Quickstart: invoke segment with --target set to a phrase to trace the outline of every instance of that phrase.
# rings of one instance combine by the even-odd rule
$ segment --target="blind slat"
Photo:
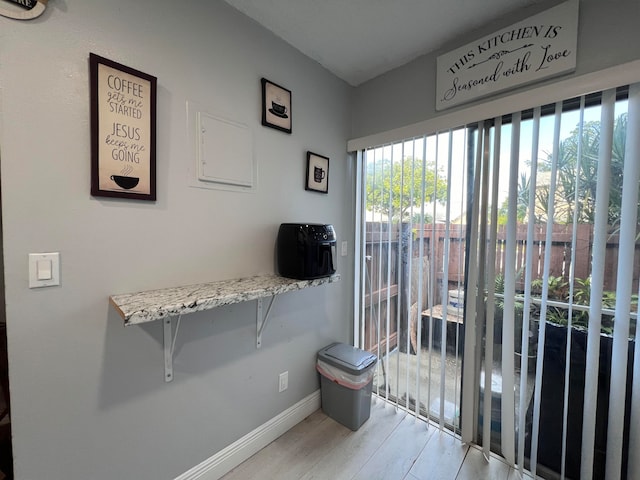
[[[598,381],[603,288],[604,281],[606,246],[608,231],[608,212],[610,183],[611,153],[613,138],[615,89],[603,92],[600,123],[600,139],[597,180],[592,263],[591,272],[590,304],[586,359],[583,422],[581,462],[581,478],[585,480],[592,480],[593,474],[596,422]]]
[[[530,471],[535,475],[537,468],[537,454],[538,446],[541,396],[546,324],[546,313],[549,287],[548,282],[543,282],[540,318],[539,320],[538,347],[536,363],[536,371],[534,391],[534,406],[530,466]],[[555,209],[555,201],[557,177],[562,109],[562,103],[558,102],[555,106],[553,146],[551,173],[547,211],[547,230],[546,234],[543,271],[543,278],[548,278],[550,273],[552,240]]]
[[[510,156],[508,202],[508,215],[506,231],[506,245],[504,275],[504,294],[503,325],[502,378],[503,382],[501,424],[502,452],[507,462],[513,466],[515,462],[515,393],[514,358],[515,312],[516,241],[517,221],[517,199],[521,112],[515,112],[512,119],[511,152]]]
[[[473,442],[475,435],[476,425],[474,411],[476,411],[476,390],[477,383],[475,359],[476,351],[476,314],[475,295],[465,295],[464,330],[464,346],[462,390],[462,442]],[[473,201],[469,239],[468,253],[467,292],[476,292],[477,280],[477,257],[478,221],[480,186],[480,177],[482,157],[482,141],[483,123],[478,123],[477,128],[476,149],[474,173]]]
[[[493,374],[494,340],[495,288],[495,266],[497,235],[498,204],[500,159],[500,148],[502,121],[501,116],[494,120],[493,158],[492,166],[491,201],[491,207],[489,229],[489,242],[487,256],[487,302],[485,360],[485,376],[483,406],[483,418],[488,420],[483,422],[483,452],[486,458],[490,458],[492,413],[492,386]]]
[[[529,346],[529,330],[531,307],[531,286],[533,275],[533,255],[534,251],[533,244],[534,232],[536,221],[536,195],[538,152],[540,121],[540,107],[535,107],[534,112],[531,151],[531,172],[529,182],[529,192],[528,207],[529,211],[527,227],[527,245],[532,246],[526,249],[525,270],[526,274],[525,281],[525,297],[521,339],[520,390],[518,424],[518,452],[517,461],[521,476],[524,468],[524,453],[525,415],[528,399],[526,394],[527,388],[527,381]]]
[[[637,224],[638,194],[638,184],[640,177],[640,83],[630,86],[628,104],[627,135],[626,141],[622,196],[622,203],[620,227],[619,258],[624,260],[618,262],[616,290],[615,324],[613,338],[613,346],[609,405],[625,405],[625,400],[627,369],[628,341],[630,318],[631,288],[633,276],[633,263],[627,260],[634,257]],[[624,408],[610,408],[608,418],[606,474],[607,478],[617,478],[621,475],[622,457],[622,433],[624,429]]]
[[[418,327],[417,338],[417,343],[418,355],[422,355],[422,332],[421,309],[425,302],[422,298],[423,286],[420,282],[419,294],[420,302]],[[426,179],[423,173],[420,184],[421,186],[421,198],[422,200],[420,208],[421,228],[424,229],[425,208],[425,204],[424,200],[426,196]],[[415,381],[416,382],[417,398],[416,402],[420,405],[422,390],[422,382],[420,382],[421,374],[421,362],[418,362]],[[423,149],[422,156],[422,171],[425,172],[427,168],[427,138],[425,135],[422,139],[422,145]],[[422,266],[424,262],[424,237],[423,233],[420,237],[419,247],[420,251],[420,279],[423,279],[423,270]],[[425,280],[427,283],[427,293],[431,282],[429,282],[429,274]],[[428,296],[430,301],[431,295]]]
[[[573,330],[572,326],[575,271],[576,255],[576,248],[572,248],[571,253],[569,267],[569,277],[568,322],[565,358],[565,374],[563,398],[562,446],[561,463],[561,478],[565,477],[568,435],[569,399],[571,368],[571,355]],[[574,190],[574,205],[572,221],[572,226],[571,245],[575,247],[576,245],[579,211],[581,203],[581,188],[580,177],[583,163],[584,137],[585,96],[580,97],[580,114],[578,126],[578,136],[577,155]]]
[[[444,238],[443,278],[448,279],[449,275],[450,239],[451,204],[447,201],[445,215],[445,240]],[[453,161],[453,132],[449,130],[448,135],[447,176],[447,198],[451,198],[452,163]],[[445,369],[441,369],[440,409],[439,413],[440,419],[439,426],[441,431],[444,426],[445,386],[447,381]],[[448,282],[442,282],[441,298],[448,299]],[[446,346],[447,338],[447,328],[442,328],[441,342],[441,346]],[[441,365],[444,365],[446,361],[446,348],[441,348]],[[443,308],[443,315],[442,324],[447,326],[447,308]]]
[[[395,165],[394,156],[395,147],[392,144],[390,151],[389,187],[388,195],[389,199],[388,208],[389,213],[387,218],[388,226],[388,234],[387,245],[391,243],[393,224],[392,220],[394,211],[393,208],[393,182]],[[391,301],[390,292],[388,289],[387,294],[387,304],[385,328],[385,349],[386,351],[384,356],[387,367],[385,371],[389,372],[389,365],[390,331]],[[403,287],[402,276],[398,275],[397,279],[398,289],[398,293],[396,307],[396,318],[400,318],[400,313],[403,307],[401,294]],[[387,247],[387,285],[391,285],[391,266],[392,250]],[[391,387],[388,378],[385,384],[385,399],[389,400]],[[395,383],[395,388],[398,392],[400,379],[396,374]],[[401,248],[397,249],[397,259],[399,265],[400,261]],[[401,185],[400,192],[402,192],[402,181],[403,177],[401,172]],[[402,233],[400,230],[400,244],[402,241]],[[396,408],[398,405],[398,399],[396,399]],[[399,368],[399,360],[396,367]]]

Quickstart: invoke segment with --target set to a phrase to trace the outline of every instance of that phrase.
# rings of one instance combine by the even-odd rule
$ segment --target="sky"
[[[421,162],[425,152],[428,160],[435,160],[442,176],[452,179],[448,182],[450,190],[450,219],[454,220],[464,214],[466,183],[466,159],[467,131],[463,128],[444,132],[437,135],[429,135],[426,139],[422,137],[375,149],[367,154],[367,160],[379,162],[382,158],[398,161],[404,157],[412,157]],[[501,128],[500,157],[501,166],[500,171],[498,203],[500,206],[508,196],[509,160],[510,156],[512,127],[509,123]],[[530,175],[530,162],[535,154],[532,150],[533,120],[526,120],[521,123],[519,157],[519,171]],[[542,117],[539,128],[539,138],[537,152],[538,158],[545,158],[552,153],[555,117],[551,115]],[[560,140],[566,139],[580,122],[580,109],[562,113],[560,124]],[[584,108],[584,122],[600,120],[600,106]],[[627,110],[627,101],[616,102],[614,119]],[[438,206],[436,216],[440,221],[445,219],[446,207]],[[433,205],[427,205],[425,214],[433,215]],[[369,219],[381,220],[379,213],[377,217],[369,215]],[[492,129],[490,142],[492,146],[494,133]],[[450,173],[448,169],[449,161],[451,161]],[[420,209],[416,208],[414,213],[419,213]]]

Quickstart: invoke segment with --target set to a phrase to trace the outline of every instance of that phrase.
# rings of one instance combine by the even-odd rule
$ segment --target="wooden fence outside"
[[[414,303],[417,297],[415,287],[418,270],[423,269],[423,278],[430,278],[429,265],[433,264],[434,295],[433,304],[445,303],[441,297],[444,267],[444,256],[446,226],[442,224],[426,225],[409,230],[409,225],[389,224],[367,223],[366,233],[365,326],[365,348],[372,349],[379,343],[384,350],[388,341],[390,349],[404,344],[408,330],[408,304]],[[589,277],[593,242],[593,225],[577,225],[575,233],[571,225],[554,225],[551,237],[550,275],[568,281],[571,270],[572,248],[576,248],[573,277],[583,279]],[[524,291],[524,277],[527,248],[533,248],[532,280],[542,278],[545,258],[546,234],[546,224],[536,225],[532,243],[527,246],[527,224],[519,224],[516,230],[516,254],[517,290]],[[466,225],[449,224],[449,239],[448,290],[463,286],[466,242]],[[613,234],[608,237],[606,245],[604,291],[615,291],[619,244],[619,235]],[[505,275],[506,226],[498,226],[496,256],[496,275]],[[627,260],[633,262],[634,270],[632,292],[637,292],[640,273],[640,243],[636,242],[635,258]],[[420,312],[428,303],[428,285],[423,284],[423,305],[418,307]],[[420,266],[416,260],[420,255],[420,248],[427,261]],[[411,257],[413,281],[409,282],[408,265]],[[410,282],[414,286],[413,292],[403,291]],[[389,319],[389,331],[387,332],[387,315]]]
[[[364,317],[365,349],[372,350],[378,347],[385,352],[388,341],[390,350],[398,345],[398,305],[399,280],[398,255],[400,232],[399,226],[389,230],[388,225],[372,223],[367,223],[366,238],[365,276],[364,287],[365,292],[364,299],[365,312]],[[389,327],[387,331],[387,316],[389,321]]]

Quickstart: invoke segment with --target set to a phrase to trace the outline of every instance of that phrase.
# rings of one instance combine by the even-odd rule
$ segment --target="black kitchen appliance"
[[[278,273],[285,277],[299,279],[315,279],[330,276],[336,272],[336,238],[333,226],[329,224],[282,223],[279,229],[277,241],[277,257]]]

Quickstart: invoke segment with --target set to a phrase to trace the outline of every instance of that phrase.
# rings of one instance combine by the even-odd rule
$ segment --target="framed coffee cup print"
[[[91,115],[91,136],[92,163],[91,172],[91,195],[96,196],[125,198],[156,201],[156,108],[157,78],[91,53],[90,59]]]
[[[262,125],[270,127],[290,134],[292,131],[291,93],[291,91],[264,78],[261,79],[262,87]]]
[[[314,191],[324,193],[328,193],[329,163],[329,158],[311,152],[307,152],[306,187],[305,185],[306,190]]]

